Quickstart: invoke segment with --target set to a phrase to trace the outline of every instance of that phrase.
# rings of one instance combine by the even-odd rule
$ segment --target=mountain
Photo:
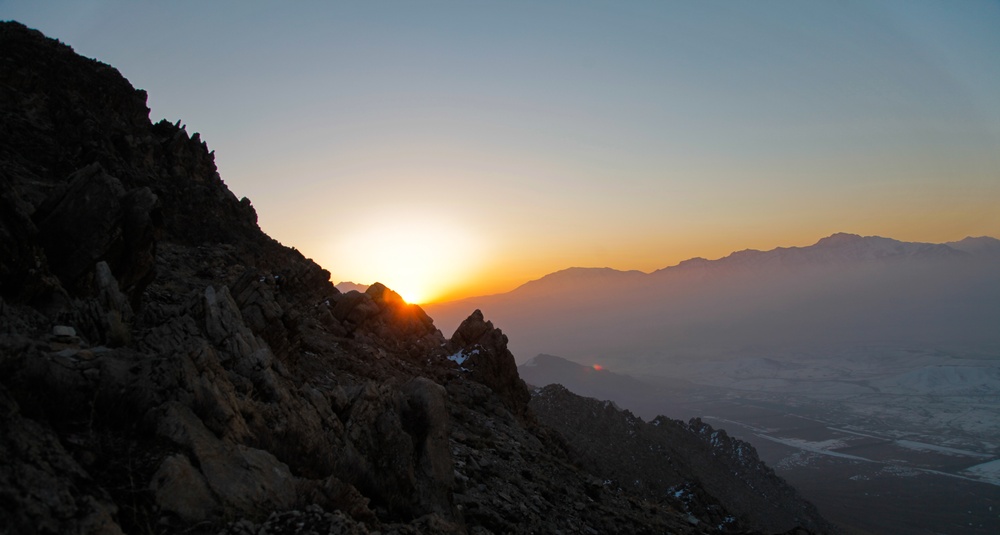
[[[714,261],[698,258],[685,261],[675,266],[657,270],[653,274],[668,277],[684,270],[702,270],[711,272],[734,273],[761,271],[771,271],[792,272],[806,268],[842,268],[863,265],[890,264],[900,262],[967,257],[969,253],[946,244],[915,243],[874,236],[863,237],[855,234],[837,233],[821,239],[815,245],[804,247],[780,247],[767,251],[749,249],[736,252]]]
[[[954,242],[948,242],[946,245],[954,249],[978,256],[985,256],[1000,257],[1000,240],[990,237],[967,237],[962,240]]]
[[[346,293],[352,291],[365,292],[369,287],[369,285],[360,284],[349,281],[342,281],[334,286],[342,293]]]
[[[479,312],[472,310],[448,339],[424,311],[377,282],[362,292],[341,293],[330,283],[328,271],[259,231],[251,201],[234,197],[220,177],[207,145],[177,122],[149,123],[145,92],[135,90],[113,67],[76,55],[69,47],[12,21],[0,26],[0,334],[0,531],[15,533],[529,533],[706,533],[724,509],[674,509],[625,485],[604,485],[578,463],[562,435],[537,420],[504,334]]]
[[[623,285],[594,299],[582,289],[571,306],[564,306],[562,293],[530,300],[507,294],[479,304],[511,333],[511,350],[521,358],[533,351],[565,351],[563,359],[542,353],[519,366],[521,377],[537,387],[558,383],[575,393],[601,399],[649,420],[659,414],[687,418],[697,416],[752,444],[761,457],[818,508],[823,516],[848,532],[916,534],[930,532],[996,533],[1000,488],[995,477],[979,466],[996,466],[1000,407],[993,396],[1000,368],[1000,263],[994,238],[971,238],[948,244],[912,244],[894,240],[840,234],[808,247],[735,253],[717,261],[695,260],[647,275],[645,283]],[[630,451],[628,444],[611,447],[587,436],[591,429],[611,429],[596,421],[561,416],[551,421],[577,448],[595,440],[593,458],[617,458],[614,448]],[[938,496],[954,496],[945,504]]]
[[[559,294],[573,294],[581,291],[585,294],[599,293],[612,289],[616,291],[624,285],[642,280],[645,274],[637,270],[621,271],[610,268],[590,268],[574,267],[546,275],[540,279],[528,282],[514,289],[509,293],[520,296],[539,298]]]
[[[824,238],[811,246],[739,251],[717,260],[693,259],[647,274],[601,269],[594,273],[576,268],[541,278],[507,293],[426,306],[446,332],[470,309],[479,309],[501,324],[512,337],[511,351],[520,359],[540,353],[558,354],[579,362],[598,362],[637,373],[664,373],[643,367],[642,359],[700,355],[709,356],[879,344],[895,343],[1000,345],[1000,332],[992,327],[1000,323],[1000,240],[984,237],[943,244],[918,243],[840,233]]]

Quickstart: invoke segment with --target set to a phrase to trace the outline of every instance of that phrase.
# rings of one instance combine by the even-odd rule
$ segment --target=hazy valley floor
[[[700,406],[706,413],[723,414],[729,417],[706,416],[705,420],[754,445],[762,459],[818,506],[824,517],[842,526],[864,533],[996,533],[1000,511],[1000,487],[974,477],[968,468],[993,460],[993,456],[969,450],[937,446],[948,441],[948,435],[921,434],[923,442],[893,438],[893,435],[912,436],[896,430],[884,430],[881,435],[838,428],[836,410],[829,405],[814,407],[807,404],[781,405],[780,400],[762,401],[734,396],[728,399]]]
[[[605,359],[610,370],[625,369],[651,387],[647,392],[633,386],[614,401],[647,419],[662,411],[674,418],[699,417],[754,445],[762,459],[818,506],[822,515],[853,533],[997,533],[1000,529],[1000,401],[1000,360],[986,350],[918,351],[887,347],[866,347],[834,353],[671,361],[669,379],[655,359]],[[614,373],[588,372],[589,378],[576,386],[584,391]],[[531,383],[532,366],[522,366],[522,375]]]

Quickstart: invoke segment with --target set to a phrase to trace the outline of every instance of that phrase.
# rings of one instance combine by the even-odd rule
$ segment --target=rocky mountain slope
[[[717,430],[696,418],[687,423],[659,416],[647,423],[611,402],[581,397],[557,384],[534,390],[530,406],[540,420],[566,437],[572,451],[583,459],[583,466],[606,480],[627,487],[650,500],[664,502],[686,511],[693,517],[718,527],[737,523],[771,532],[790,530],[803,526],[824,532],[831,529],[814,508],[759,459],[753,447],[748,443],[729,437],[724,430]]]
[[[0,468],[0,533],[716,533],[718,527],[698,517],[709,505],[680,508],[622,486],[604,484],[583,466],[560,434],[537,422],[503,333],[476,311],[447,340],[425,313],[378,283],[361,292],[339,293],[322,267],[261,233],[250,201],[236,198],[222,182],[206,144],[178,123],[149,123],[144,91],[135,90],[117,71],[15,22],[0,23]],[[726,524],[722,532],[745,529]]]

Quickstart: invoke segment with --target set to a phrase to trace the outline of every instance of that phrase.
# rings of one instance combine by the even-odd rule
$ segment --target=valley
[[[828,354],[805,352],[780,355],[662,361],[656,366],[657,359],[604,358],[606,372],[581,366],[576,375],[563,373],[578,389],[608,395],[619,405],[648,420],[658,413],[651,391],[661,392],[660,409],[669,417],[683,419],[698,417],[754,445],[762,459],[818,506],[822,515],[852,533],[996,533],[1000,526],[1000,433],[995,416],[1000,410],[1000,360],[984,350],[915,350],[890,346],[848,348]],[[620,383],[628,375],[654,389],[637,398],[637,388],[617,392],[596,385]],[[521,374],[529,383],[555,361],[522,365]]]

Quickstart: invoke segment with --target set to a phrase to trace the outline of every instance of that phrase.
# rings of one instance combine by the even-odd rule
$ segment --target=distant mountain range
[[[767,251],[743,250],[716,260],[696,258],[650,273],[599,268],[570,268],[533,280],[507,293],[424,306],[442,332],[450,332],[471,310],[480,309],[511,337],[511,349],[520,362],[539,353],[559,354],[580,362],[627,358],[634,372],[642,359],[666,355],[714,355],[857,344],[1000,344],[1000,246],[1000,239],[979,236],[942,244],[905,242],[883,237],[837,233],[806,247],[782,247]]]
[[[344,281],[336,284],[335,286],[340,292],[345,293],[352,291],[357,291],[362,293],[366,291],[369,287],[369,285],[356,283],[349,281]]]

